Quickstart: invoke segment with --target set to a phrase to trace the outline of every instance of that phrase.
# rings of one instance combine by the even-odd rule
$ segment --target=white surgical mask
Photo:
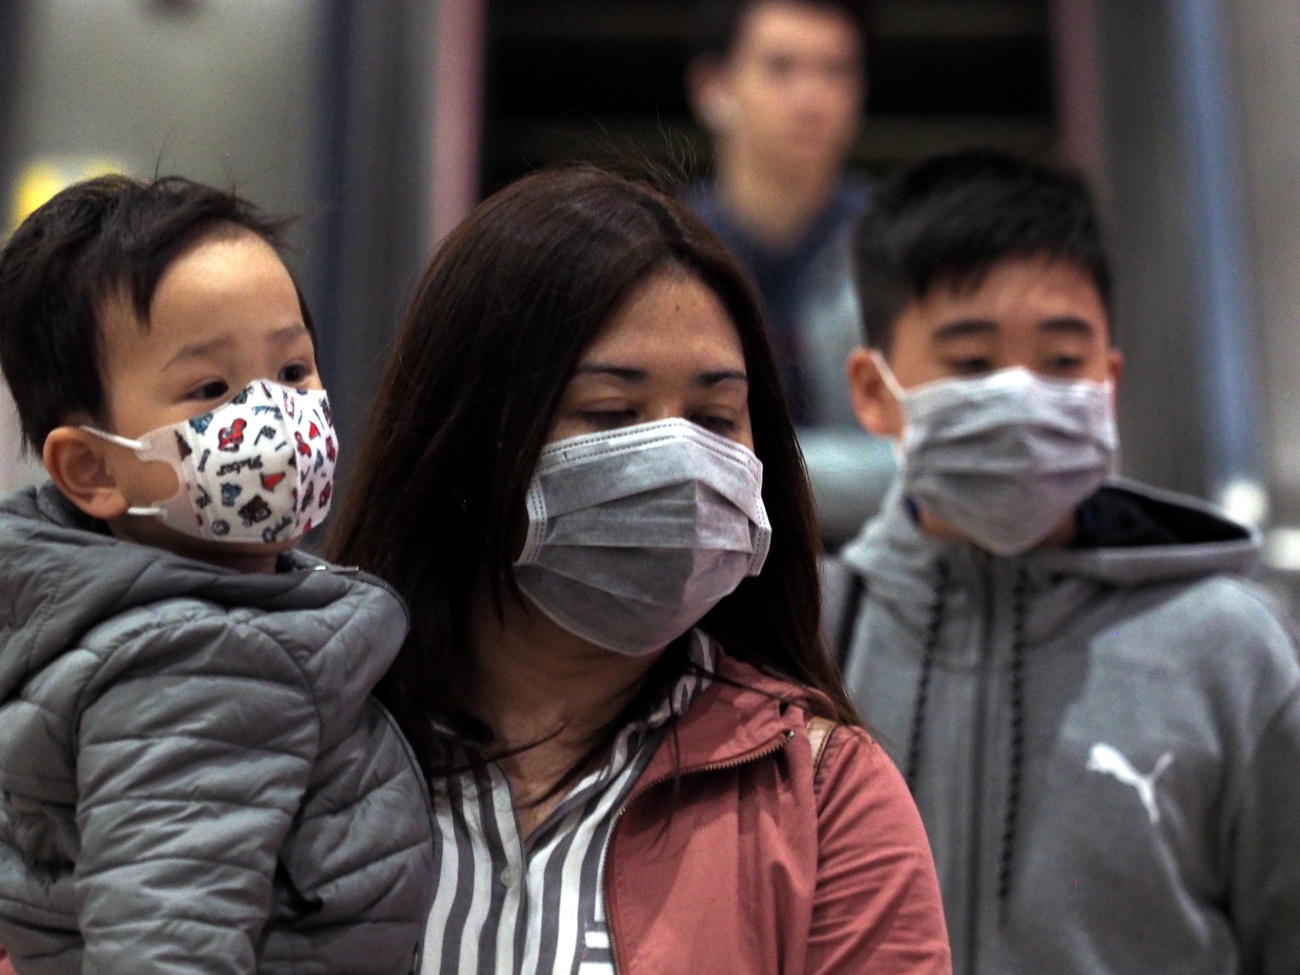
[[[900,403],[906,422],[900,450],[904,494],[921,508],[997,555],[1010,556],[1030,550],[1056,529],[1080,502],[1092,494],[1112,472],[1118,444],[1111,382],[1048,379],[1022,367],[1004,369],[978,377],[939,380],[903,390],[879,353],[874,355],[884,381]]]
[[[683,419],[670,419],[557,441],[543,449],[527,496],[528,536],[515,565],[515,579],[522,590],[546,615],[568,631],[609,650],[627,655],[644,655],[661,649],[693,626],[748,575],[761,571],[772,534],[761,496],[762,464],[750,449]]]
[[[152,430],[133,440],[87,426],[81,429],[133,451],[140,461],[165,461],[176,471],[179,487],[174,495],[150,505],[127,508],[127,514],[156,517],[174,530],[204,540],[268,543],[296,538],[324,519],[330,508],[338,445],[325,390],[300,390],[265,379],[254,381],[227,403],[206,414]]]

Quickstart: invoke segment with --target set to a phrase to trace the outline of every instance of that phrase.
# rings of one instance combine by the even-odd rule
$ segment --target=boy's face
[[[978,287],[963,289],[941,284],[905,308],[895,323],[887,361],[904,389],[943,378],[972,377],[1018,365],[1044,376],[1058,379],[1117,380],[1123,363],[1120,353],[1111,346],[1109,320],[1102,298],[1086,272],[1073,262],[1031,258],[1012,258],[993,266]],[[902,432],[903,419],[896,402],[861,349],[850,362],[850,375],[860,419],[875,434],[897,438]]]
[[[1008,368],[1023,367],[1045,377],[1067,380],[1118,381],[1122,368],[1122,355],[1111,345],[1109,319],[1102,298],[1088,274],[1077,263],[1030,257],[1008,259],[993,266],[978,287],[960,289],[941,284],[905,308],[895,323],[887,362],[904,390],[935,380],[973,377]],[[849,356],[848,371],[855,409],[865,428],[878,435],[900,440],[906,423],[899,403],[882,378],[878,364],[867,350],[859,348]],[[960,534],[922,512],[922,525],[943,537],[962,538]]]
[[[255,379],[266,378],[298,388],[322,389],[315,361],[313,340],[303,321],[297,291],[283,263],[270,245],[251,232],[235,231],[205,239],[184,252],[166,269],[156,289],[147,324],[139,321],[128,298],[114,297],[102,310],[106,404],[105,421],[111,432],[133,439],[162,426],[193,418],[223,405]],[[272,556],[292,543],[248,544],[203,541],[178,534],[152,518],[125,516],[109,523],[116,535],[211,560],[236,562],[243,556]],[[109,445],[104,462],[130,505],[146,505],[174,494],[178,486],[174,470],[162,462],[140,462],[128,449]]]
[[[771,0],[754,4],[744,16],[732,53],[713,82],[713,96],[726,104],[724,131],[717,132],[722,138],[746,144],[748,152],[776,166],[813,166],[819,169],[840,166],[858,126],[863,94],[862,47],[854,25],[836,11],[796,2]]]

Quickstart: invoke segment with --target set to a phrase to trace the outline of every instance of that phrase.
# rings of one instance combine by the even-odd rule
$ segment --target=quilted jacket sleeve
[[[819,846],[818,879],[809,939],[807,972],[811,975],[847,975],[869,971],[881,975],[950,975],[952,967],[938,883],[929,846],[916,808],[901,776],[883,750],[860,729],[840,727],[830,737],[817,775]]]
[[[84,971],[103,975],[236,975],[256,972],[256,946],[269,912],[278,851],[302,798],[318,746],[319,722],[310,689],[291,654],[255,627],[201,614],[181,621],[151,617],[133,632],[114,635],[120,640],[85,687],[80,705],[77,748],[78,822],[82,843],[75,881],[79,921],[85,942]]]

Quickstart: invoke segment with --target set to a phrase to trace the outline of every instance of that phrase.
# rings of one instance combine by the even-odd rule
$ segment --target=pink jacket
[[[849,975],[949,975],[951,963],[939,891],[928,843],[910,794],[891,761],[863,729],[841,726],[830,737],[814,783],[805,709],[770,697],[797,698],[798,689],[724,656],[719,659],[719,675],[746,688],[715,680],[666,737],[628,799],[608,844],[605,884],[613,952],[619,975],[680,975],[694,973],[753,975]]]

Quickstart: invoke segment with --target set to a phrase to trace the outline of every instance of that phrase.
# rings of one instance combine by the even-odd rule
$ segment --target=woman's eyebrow
[[[575,370],[575,375],[605,375],[629,383],[645,383],[650,377],[649,371],[640,368],[612,363],[591,362],[578,365]],[[707,369],[696,374],[692,380],[692,384],[698,387],[710,387],[723,382],[732,381],[748,383],[748,377],[744,369],[725,368]]]
[[[694,386],[707,387],[728,381],[737,381],[748,384],[748,376],[743,370],[727,369],[705,371],[697,375],[694,380]]]
[[[584,374],[591,374],[608,375],[626,382],[636,383],[648,381],[649,373],[645,370],[632,367],[597,362],[580,364],[575,368],[575,375]]]

